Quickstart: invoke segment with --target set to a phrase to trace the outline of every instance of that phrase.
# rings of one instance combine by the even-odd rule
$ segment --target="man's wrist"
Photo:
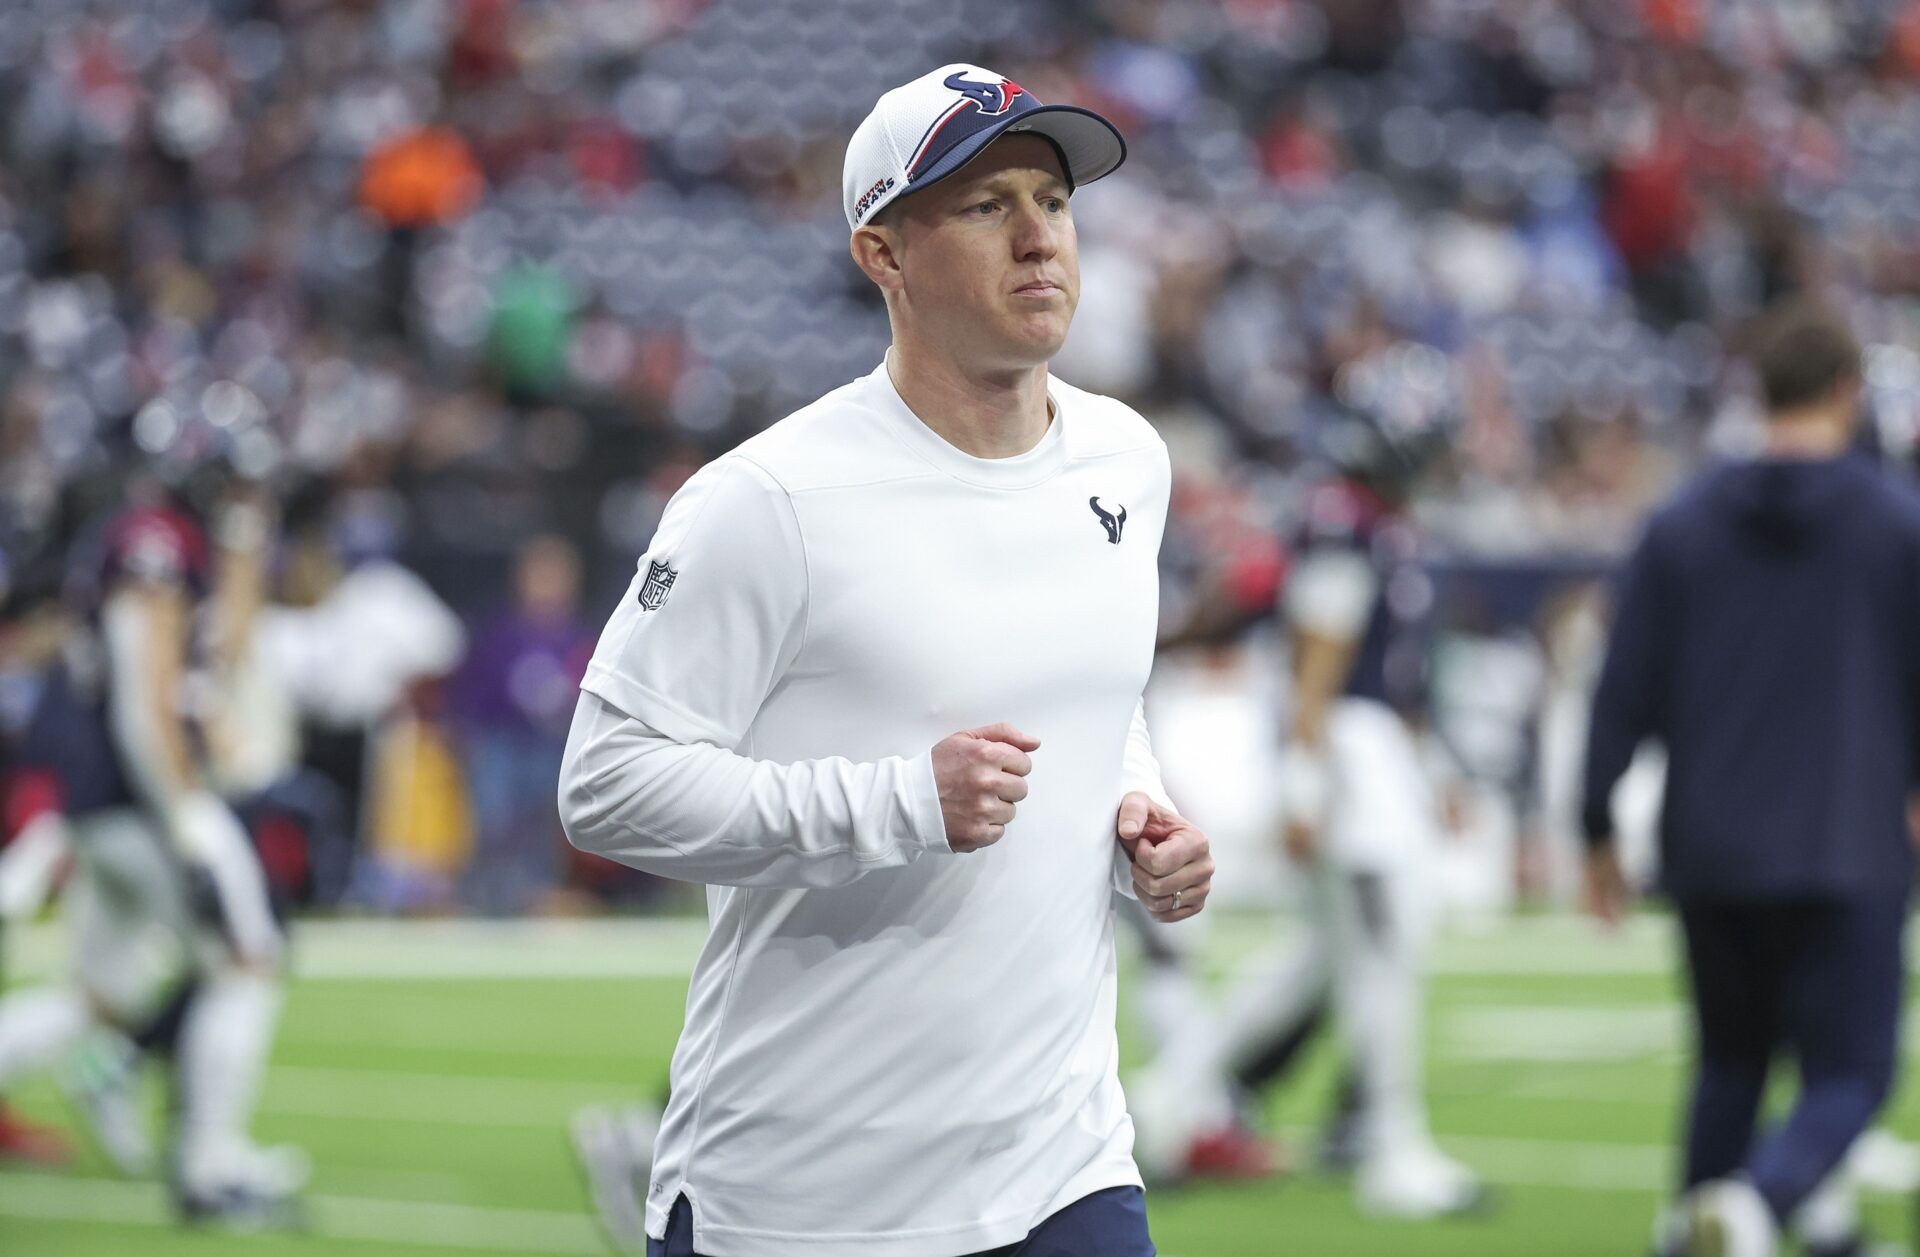
[[[910,839],[924,852],[951,854],[953,850],[947,837],[945,817],[932,760],[932,749],[906,762],[907,821]]]

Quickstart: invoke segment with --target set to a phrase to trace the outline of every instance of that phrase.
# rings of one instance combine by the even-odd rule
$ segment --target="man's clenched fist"
[[[1116,819],[1116,835],[1132,863],[1132,876],[1137,897],[1157,921],[1168,922],[1181,921],[1200,912],[1210,891],[1214,866],[1207,838],[1200,830],[1175,812],[1158,804],[1145,793],[1134,791],[1123,797]]]
[[[1041,744],[1005,722],[953,734],[933,747],[932,762],[950,847],[956,852],[971,852],[998,842],[1015,813],[1015,805],[1028,795],[1025,778],[1033,766],[1028,754]]]

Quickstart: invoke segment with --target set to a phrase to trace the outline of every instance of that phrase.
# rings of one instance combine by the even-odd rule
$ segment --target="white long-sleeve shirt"
[[[856,763],[839,756],[787,764],[751,759],[709,743],[680,743],[588,692],[578,704],[569,737],[561,805],[569,832],[584,849],[657,876],[701,884],[802,889],[842,885],[873,870],[904,865],[929,850],[948,851],[929,751],[918,756]],[[1169,807],[1141,704],[1135,704],[1122,771],[1126,790],[1141,789]],[[1114,890],[1135,895],[1126,852],[1114,844]]]
[[[1151,663],[1168,480],[1165,446],[1132,410],[1054,381],[1055,418],[1038,446],[1015,459],[978,460],[949,445],[906,408],[882,369],[822,399],[702,470],[677,494],[589,666],[560,781],[561,814],[576,845],[659,874],[709,884],[710,937],[695,970],[649,1197],[649,1229],[657,1236],[677,1195],[691,1202],[697,1248],[716,1257],[949,1257],[1017,1242],[1043,1218],[1093,1190],[1139,1182],[1116,1067],[1112,890],[1128,885],[1113,816],[1128,788],[1163,796],[1138,700]],[[929,748],[952,732],[1001,720],[1040,738],[1027,798],[999,844],[966,856],[947,847]]]

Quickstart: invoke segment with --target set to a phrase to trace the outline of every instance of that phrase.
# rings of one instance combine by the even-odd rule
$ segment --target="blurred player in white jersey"
[[[212,547],[185,501],[142,472],[130,482],[127,503],[82,541],[76,588],[89,622],[82,645],[50,678],[22,747],[21,764],[53,783],[47,807],[71,825],[77,868],[67,904],[75,939],[76,985],[15,993],[0,1005],[0,1081],[53,1060],[98,1024],[163,1044],[176,1043],[176,1127],[169,1172],[175,1204],[184,1218],[252,1225],[285,1224],[306,1172],[304,1158],[288,1149],[260,1149],[246,1135],[279,1011],[283,940],[249,836],[210,786],[193,679],[218,676],[222,651],[245,631],[245,586],[254,582],[270,532],[258,503],[221,498]]]
[[[1309,492],[1277,605],[1293,668],[1279,801],[1287,850],[1305,880],[1307,939],[1250,964],[1230,988],[1215,1025],[1195,1024],[1128,1088],[1139,1119],[1142,1164],[1170,1177],[1207,1173],[1241,1176],[1258,1158],[1211,1164],[1191,1151],[1218,1141],[1246,1147],[1249,1138],[1235,1110],[1288,1069],[1331,1012],[1347,1059],[1333,1124],[1322,1143],[1321,1160],[1331,1169],[1353,1168],[1362,1207],[1390,1216],[1429,1217],[1478,1209],[1486,1197],[1475,1175],[1440,1153],[1428,1132],[1419,1066],[1423,965],[1435,916],[1441,821],[1410,720],[1425,713],[1427,620],[1433,598],[1405,497],[1436,442],[1431,430],[1401,429],[1376,416],[1349,413],[1334,424],[1325,444],[1339,472]],[[1263,614],[1230,595],[1232,577],[1175,640],[1198,640],[1239,631]]]
[[[1425,954],[1437,912],[1434,867],[1442,834],[1438,811],[1408,719],[1423,714],[1426,697],[1427,620],[1433,596],[1405,498],[1433,446],[1430,433],[1400,431],[1377,417],[1355,413],[1338,422],[1327,442],[1342,473],[1310,492],[1282,607],[1291,646],[1294,684],[1290,735],[1282,781],[1285,845],[1308,878],[1309,936],[1268,1007],[1274,1028],[1287,1035],[1329,992],[1352,1065],[1359,1199],[1370,1211],[1428,1217],[1477,1207],[1484,1194],[1474,1174],[1441,1154],[1429,1135],[1420,1069]]]
[[[1271,841],[1280,680],[1268,642],[1248,630],[1271,616],[1285,565],[1280,535],[1209,468],[1175,465],[1175,498],[1187,504],[1170,523],[1162,561],[1169,624],[1159,641],[1155,675],[1156,749],[1170,791],[1218,847],[1237,848],[1232,894],[1243,904],[1276,905],[1282,896],[1281,860]],[[1116,903],[1117,916],[1139,943],[1137,966],[1128,992],[1148,1063],[1125,1079],[1137,1131],[1135,1154],[1144,1174],[1157,1183],[1266,1178],[1282,1166],[1281,1151],[1237,1111],[1221,1059],[1226,1022],[1210,991],[1197,954],[1205,925],[1166,928],[1126,903]]]

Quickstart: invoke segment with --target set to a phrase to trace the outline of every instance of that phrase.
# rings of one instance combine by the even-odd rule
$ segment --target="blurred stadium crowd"
[[[1541,619],[1625,546],[1643,513],[1687,466],[1750,439],[1758,406],[1734,353],[1751,315],[1783,291],[1812,290],[1847,313],[1864,342],[1874,427],[1890,458],[1912,461],[1920,412],[1920,5],[1906,0],[207,0],[18,0],[0,12],[0,546],[12,612],[2,709],[26,704],[75,538],[135,458],[183,480],[212,458],[276,489],[284,541],[274,580],[287,657],[307,660],[298,759],[344,797],[340,857],[314,856],[316,898],[398,908],[556,906],[555,893],[646,894],[644,878],[567,858],[550,823],[553,781],[578,669],[670,494],[701,461],[876,363],[888,339],[883,309],[846,256],[837,185],[844,139],[883,89],[947,60],[1000,67],[1044,101],[1079,101],[1118,121],[1132,148],[1126,167],[1077,204],[1086,295],[1059,374],[1140,407],[1175,447],[1178,517],[1164,556],[1168,618],[1189,619],[1198,600],[1271,601],[1296,490],[1338,455],[1342,416],[1446,441],[1415,502],[1438,547],[1444,626],[1471,644],[1473,692],[1526,691],[1496,722],[1493,776],[1518,780],[1552,695],[1537,675],[1557,660]],[[382,647],[401,637],[437,642],[403,661]]]

